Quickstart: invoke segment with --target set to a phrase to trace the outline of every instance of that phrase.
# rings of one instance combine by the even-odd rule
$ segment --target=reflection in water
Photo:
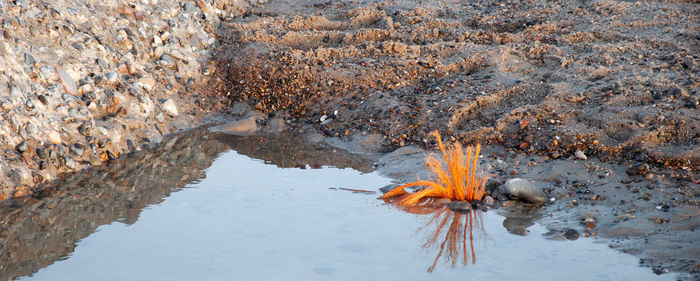
[[[450,264],[453,268],[460,264],[465,266],[476,263],[475,238],[488,238],[483,223],[483,212],[479,210],[472,210],[464,212],[458,212],[450,210],[447,205],[442,205],[434,203],[432,199],[429,200],[419,205],[402,208],[406,212],[422,215],[429,215],[429,219],[416,231],[428,234],[423,247],[426,251],[436,251],[437,253],[432,265],[426,271],[433,272],[439,260],[444,256],[446,264]]]
[[[342,150],[311,143],[302,138],[280,135],[236,137],[219,134],[210,134],[205,128],[181,133],[165,139],[162,144],[147,151],[126,155],[99,167],[66,175],[49,186],[41,187],[36,195],[21,202],[10,199],[0,203],[0,281],[9,280],[34,273],[41,269],[69,256],[75,249],[79,241],[95,232],[100,226],[118,222],[134,225],[144,208],[162,202],[174,192],[180,191],[191,183],[199,181],[206,177],[205,170],[223,153],[233,148],[240,153],[280,167],[317,167],[324,166],[349,167],[368,173],[373,169],[366,160]]]

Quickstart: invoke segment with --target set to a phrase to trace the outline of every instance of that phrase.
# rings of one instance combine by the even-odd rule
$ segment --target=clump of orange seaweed
[[[466,158],[464,154],[463,148],[459,142],[449,146],[446,148],[442,141],[440,134],[436,131],[430,133],[437,139],[438,145],[443,155],[444,162],[433,154],[426,155],[426,169],[433,174],[429,180],[420,180],[402,185],[381,196],[380,199],[386,199],[398,196],[405,196],[397,201],[397,205],[406,207],[419,204],[421,199],[426,198],[448,198],[452,200],[464,200],[470,202],[481,199],[484,195],[485,185],[487,178],[476,174],[478,157],[481,147],[478,143],[476,147],[468,146],[466,150]],[[409,194],[403,189],[414,186],[423,186],[425,189]]]

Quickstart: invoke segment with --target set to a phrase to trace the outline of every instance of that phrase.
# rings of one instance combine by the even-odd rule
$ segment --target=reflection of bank
[[[436,256],[432,264],[427,271],[432,272],[435,268],[439,260],[444,257],[444,262],[454,267],[460,264],[465,266],[476,263],[475,240],[484,239],[488,237],[483,224],[483,212],[478,210],[472,210],[464,212],[456,212],[451,210],[445,205],[435,205],[429,204],[403,208],[407,212],[416,214],[429,215],[429,219],[417,231],[427,234],[427,238],[423,246],[424,250],[437,252]]]

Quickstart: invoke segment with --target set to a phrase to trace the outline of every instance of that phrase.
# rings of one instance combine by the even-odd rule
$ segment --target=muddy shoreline
[[[526,178],[545,188],[553,200],[541,208],[521,210],[556,231],[575,228],[581,235],[608,238],[612,247],[638,256],[657,273],[681,272],[698,279],[700,250],[693,242],[698,241],[700,166],[700,58],[700,6],[690,1],[635,2],[608,1],[500,4],[495,1],[460,2],[436,1],[419,5],[411,1],[365,1],[346,3],[294,1],[164,1],[152,6],[136,3],[121,5],[90,1],[74,1],[56,4],[29,3],[1,4],[4,43],[0,48],[0,135],[3,144],[0,159],[0,193],[7,197],[38,196],[36,187],[138,151],[155,147],[170,134],[205,124],[246,120],[236,129],[275,132],[287,131],[370,157],[379,170],[400,182],[411,181],[423,172],[423,153],[434,146],[427,133],[436,129],[452,141],[487,144],[482,160],[496,185],[514,177]],[[86,20],[93,13],[99,20]],[[103,23],[116,28],[101,29]]]

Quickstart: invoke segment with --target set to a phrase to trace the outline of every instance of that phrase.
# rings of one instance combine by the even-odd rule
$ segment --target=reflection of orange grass
[[[470,260],[472,264],[476,264],[476,254],[474,250],[474,235],[473,231],[475,226],[480,232],[484,231],[483,223],[481,217],[481,211],[473,210],[465,214],[451,211],[448,208],[444,207],[434,214],[428,225],[434,222],[438,222],[435,230],[432,236],[428,239],[424,245],[425,248],[429,248],[437,243],[437,240],[450,219],[452,219],[446,232],[445,237],[439,247],[438,253],[434,260],[432,265],[428,268],[428,272],[432,272],[440,258],[445,254],[449,262],[453,268],[461,258],[463,265],[467,266]],[[469,253],[467,250],[467,232],[469,236]]]
[[[465,266],[476,263],[476,255],[474,241],[475,236],[480,236],[486,239],[486,235],[483,223],[482,212],[477,210],[472,210],[466,213],[456,212],[452,211],[445,205],[440,206],[431,200],[427,200],[424,204],[409,206],[403,208],[404,211],[415,214],[422,215],[431,215],[427,222],[417,231],[425,231],[429,234],[423,246],[424,249],[429,250],[435,247],[437,254],[432,264],[427,271],[432,273],[441,257],[446,257],[446,263],[454,267],[459,263]],[[438,240],[445,235],[441,242]]]
[[[484,194],[484,188],[486,181],[485,177],[476,175],[476,171],[479,152],[481,147],[477,144],[475,148],[470,146],[467,147],[467,152],[465,158],[461,144],[458,142],[446,148],[441,139],[440,134],[436,131],[431,134],[437,139],[439,147],[443,155],[444,162],[431,153],[426,158],[426,167],[434,176],[428,180],[420,180],[400,186],[383,195],[380,199],[385,199],[401,195],[403,195],[402,199],[398,201],[398,205],[403,206],[408,206],[417,205],[421,199],[428,197],[433,197],[448,198],[454,200],[465,200],[471,202],[474,200],[480,200]],[[423,186],[427,188],[408,195],[404,189],[412,186]]]

